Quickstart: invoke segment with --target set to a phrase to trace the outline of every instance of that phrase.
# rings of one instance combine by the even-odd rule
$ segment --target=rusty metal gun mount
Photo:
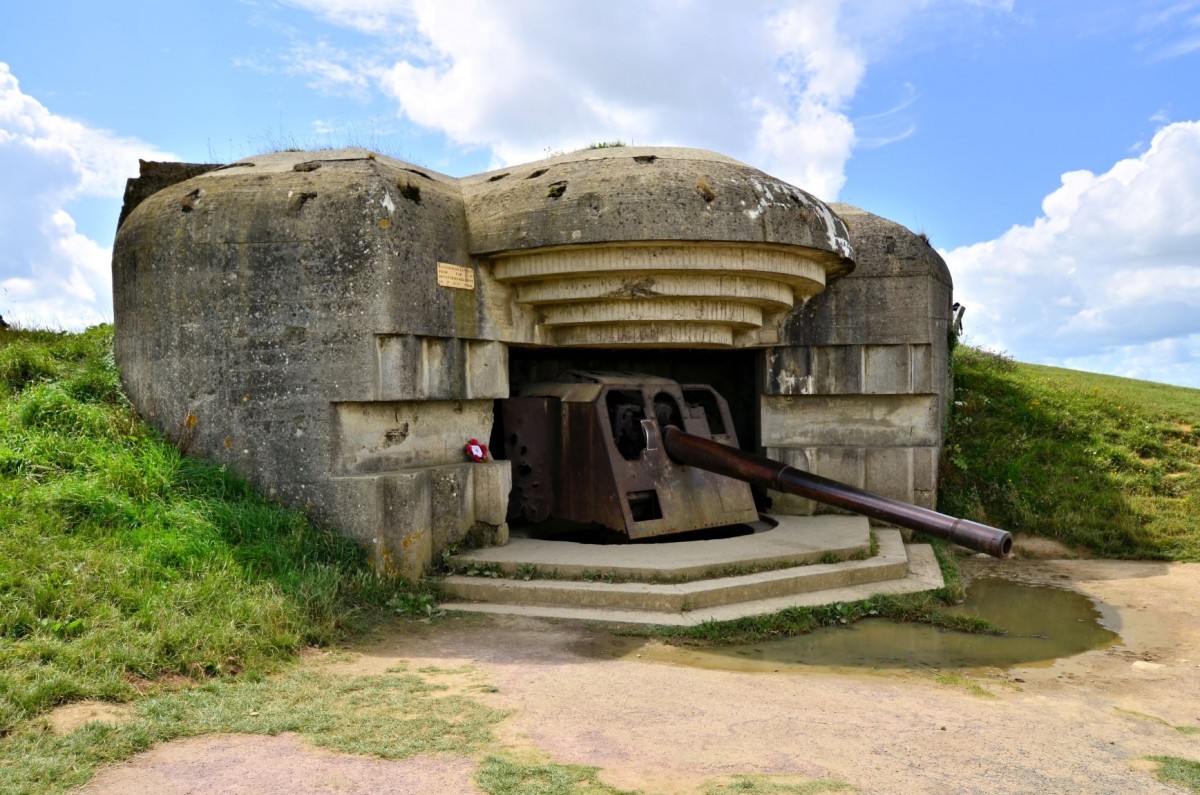
[[[919,530],[1001,558],[1011,550],[1012,538],[1006,531],[953,517],[795,469],[780,462],[739,449],[727,402],[708,385],[681,385],[669,379],[639,374],[567,371],[554,382],[522,386],[519,396],[502,401],[501,422],[505,455],[513,464],[513,486],[509,509],[509,521],[536,523],[552,518],[604,526],[633,540],[713,527],[754,522],[758,517],[749,484],[798,495],[904,527]]]
[[[738,443],[726,401],[708,385],[681,385],[672,380],[639,374],[567,371],[555,382],[523,386],[519,396],[502,401],[501,418],[505,455],[512,463],[513,488],[509,508],[509,521],[535,523],[551,518],[600,525],[628,536],[631,540],[757,521],[758,516],[748,484],[698,468],[673,464],[663,449],[661,429],[673,425],[703,438],[734,446]]]

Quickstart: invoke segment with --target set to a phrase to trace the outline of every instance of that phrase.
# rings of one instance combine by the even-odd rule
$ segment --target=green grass
[[[704,795],[816,795],[820,793],[854,791],[853,787],[842,781],[817,779],[798,782],[786,780],[782,778],[762,775],[740,775],[733,777],[731,781],[711,785],[704,790]]]
[[[489,756],[483,760],[476,774],[476,781],[482,790],[490,795],[636,795],[631,792],[614,788],[598,780],[598,768],[574,765],[566,765],[547,762],[526,762],[505,754]]]
[[[123,700],[165,678],[202,678],[274,669],[304,645],[326,643],[355,628],[363,615],[398,597],[396,588],[375,578],[356,545],[263,498],[221,467],[184,457],[138,420],[123,394],[111,352],[111,327],[97,327],[81,334],[7,330],[0,332],[0,736],[23,720],[61,703],[88,698]]]
[[[1002,357],[959,345],[953,355],[955,391],[946,450],[940,478],[939,510],[1019,532],[1048,537],[1104,557],[1200,561],[1200,390],[1017,363]]]
[[[1200,727],[1188,725],[1178,725],[1172,724],[1156,716],[1131,710],[1124,709],[1119,707],[1113,707],[1116,712],[1148,721],[1171,728],[1183,734],[1200,734]]]
[[[145,697],[135,704],[131,721],[121,724],[92,722],[63,736],[53,732],[43,719],[28,721],[0,743],[0,791],[12,795],[59,793],[88,781],[100,767],[126,758],[169,740],[213,733],[276,734],[295,731],[315,745],[335,751],[391,759],[425,753],[478,754],[493,741],[493,728],[505,714],[481,705],[468,697],[444,694],[445,687],[403,670],[376,676],[335,676],[318,671],[294,670],[285,675],[269,678],[244,677],[238,680],[216,680],[181,691]]]
[[[938,673],[933,676],[933,681],[940,685],[960,688],[973,695],[985,698],[996,698],[995,694],[968,676],[956,673]]]
[[[545,762],[526,762],[505,754],[486,757],[476,774],[476,781],[483,790],[491,795],[638,795],[638,792],[617,789],[598,780],[598,768]],[[710,782],[702,791],[704,795],[816,795],[820,793],[853,791],[848,783],[831,780],[798,780],[795,776],[735,775],[724,781]]]
[[[1196,792],[1200,792],[1200,762],[1171,756],[1152,756],[1147,758],[1159,764],[1156,773],[1160,780],[1169,783],[1182,785]]]

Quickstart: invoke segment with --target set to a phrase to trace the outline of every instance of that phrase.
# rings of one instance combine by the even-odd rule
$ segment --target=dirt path
[[[1129,793],[1180,792],[1155,780],[1142,756],[1162,754],[1200,760],[1200,733],[1185,733],[1174,727],[1200,727],[1200,565],[1087,561],[1013,561],[997,564],[968,561],[968,573],[1004,573],[1031,582],[1073,587],[1105,604],[1106,624],[1122,634],[1123,644],[1044,667],[981,672],[945,683],[929,672],[865,673],[818,670],[778,673],[729,672],[646,661],[662,653],[605,660],[576,653],[597,630],[528,620],[462,619],[388,635],[334,666],[347,674],[380,673],[404,659],[413,667],[472,668],[471,682],[486,680],[499,691],[476,697],[513,712],[499,729],[506,746],[541,748],[557,762],[597,766],[608,784],[653,793],[696,793],[713,778],[743,773],[788,774],[845,781],[866,793]],[[173,743],[103,772],[85,790],[90,793],[179,793],[472,792],[469,760],[423,759],[392,762],[320,752],[295,739],[219,737]],[[155,783],[151,790],[130,789],[137,780]]]

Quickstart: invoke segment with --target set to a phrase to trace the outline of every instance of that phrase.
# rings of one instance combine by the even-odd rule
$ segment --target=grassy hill
[[[23,719],[60,703],[88,698],[123,699],[165,680],[268,671],[306,644],[324,642],[353,627],[365,612],[381,609],[396,591],[373,576],[357,546],[262,498],[219,466],[186,458],[138,420],[123,393],[112,357],[111,327],[99,327],[80,334],[0,330],[0,737]]]
[[[1049,537],[1101,556],[1200,561],[1200,390],[1014,362],[1006,358],[959,345],[953,356],[955,391],[946,450],[940,477],[940,510],[1020,532]]]

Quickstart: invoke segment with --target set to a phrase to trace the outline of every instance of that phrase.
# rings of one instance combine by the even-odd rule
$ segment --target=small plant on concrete
[[[427,589],[402,592],[387,601],[386,606],[402,616],[429,617],[443,613],[436,608],[440,597],[431,589]]]
[[[535,564],[529,563],[522,563],[517,566],[515,570],[515,575],[517,579],[528,581],[535,579],[540,579],[541,575],[539,567]]]
[[[613,571],[585,570],[579,574],[579,579],[588,582],[602,582],[612,584],[630,580],[630,578],[622,578]]]
[[[477,577],[502,578],[504,573],[500,565],[496,563],[467,563],[465,567],[456,572],[464,576]]]

